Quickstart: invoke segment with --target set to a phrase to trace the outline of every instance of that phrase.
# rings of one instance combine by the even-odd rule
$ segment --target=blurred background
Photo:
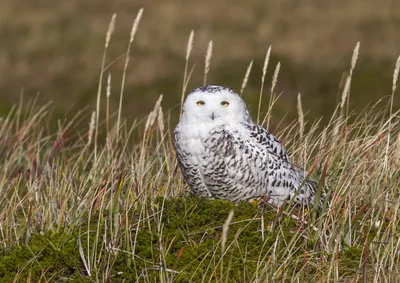
[[[108,70],[112,76],[111,110],[117,110],[126,49],[132,24],[139,9],[143,6],[144,12],[132,49],[125,90],[123,116],[131,121],[135,118],[144,116],[151,110],[159,94],[164,93],[163,106],[165,110],[178,108],[182,86],[187,41],[191,30],[195,30],[194,45],[189,67],[195,65],[188,90],[203,84],[204,58],[209,40],[213,40],[214,46],[208,83],[224,85],[239,91],[249,61],[254,60],[252,72],[244,96],[254,115],[257,109],[261,74],[266,51],[271,44],[272,50],[264,91],[263,112],[266,112],[271,84],[271,78],[278,61],[282,64],[276,92],[283,93],[274,110],[274,122],[278,123],[285,116],[285,120],[296,119],[296,94],[301,92],[303,99],[303,107],[309,121],[323,116],[325,123],[331,115],[339,99],[344,77],[350,68],[351,56],[356,43],[360,41],[360,54],[353,78],[350,102],[350,108],[359,112],[368,104],[390,95],[394,65],[400,50],[400,0],[375,1],[370,0],[334,1],[310,0],[274,0],[224,1],[159,0],[147,1],[121,0],[79,0],[57,1],[23,0],[0,0],[0,114],[4,114],[23,97],[24,101],[37,95],[40,104],[52,100],[54,112],[58,117],[71,117],[77,110],[89,106],[88,113],[95,109],[98,81],[106,33],[112,14],[117,13],[116,28],[111,40],[107,56]],[[395,100],[396,110],[400,104],[400,92]]]

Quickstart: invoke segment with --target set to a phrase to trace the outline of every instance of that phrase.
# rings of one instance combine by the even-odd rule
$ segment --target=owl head
[[[184,103],[182,118],[186,123],[199,123],[222,124],[229,124],[247,121],[251,119],[245,103],[241,97],[236,93],[232,89],[220,86],[205,86],[194,89],[187,97]]]

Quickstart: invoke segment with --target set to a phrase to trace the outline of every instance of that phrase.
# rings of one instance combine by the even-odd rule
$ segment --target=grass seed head
[[[252,67],[253,63],[253,59],[249,64],[246,71],[242,84],[240,94],[242,94],[247,84],[249,77]]]
[[[279,70],[280,72],[280,67],[281,65],[279,61],[277,65],[278,66],[276,66],[272,81],[271,90],[271,94],[273,94],[275,86],[276,86],[278,80]]]
[[[187,44],[186,55],[186,61],[188,61],[193,47],[194,33],[194,31],[192,30],[189,37]]]
[[[301,97],[301,93],[298,93],[297,102],[298,117],[300,130],[300,136],[301,140],[303,138],[304,128],[304,116],[302,106]]]
[[[357,60],[359,55],[360,42],[357,42],[357,43],[353,51],[353,53],[351,63],[351,67],[350,74],[352,75],[354,69],[356,65]]]
[[[213,46],[213,41],[210,41],[208,45],[207,51],[205,59],[205,75],[207,75],[209,73],[211,62]]]
[[[270,46],[267,51],[266,54],[263,67],[262,80],[263,84],[264,82],[267,71],[267,69],[269,62],[271,51],[271,46]]]
[[[396,61],[395,67],[393,75],[392,90],[393,94],[395,91],[397,86],[397,82],[400,68],[400,56],[399,56]]]
[[[132,43],[134,40],[135,35],[138,29],[139,24],[143,13],[143,8],[141,8],[138,13],[133,24],[130,35],[130,41],[128,42]]]
[[[88,141],[87,145],[90,145],[92,141],[94,131],[95,127],[96,119],[96,111],[93,111],[91,117],[89,125],[88,137]]]
[[[112,35],[115,29],[116,16],[118,15],[114,14],[113,15],[112,17],[107,31],[105,44],[105,48],[108,48],[109,43]]]

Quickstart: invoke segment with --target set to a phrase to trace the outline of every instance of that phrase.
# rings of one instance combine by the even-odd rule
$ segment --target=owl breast
[[[261,153],[257,155],[257,149],[240,137],[247,134],[243,132],[239,133],[240,129],[235,131],[223,125],[210,129],[204,136],[200,135],[185,136],[180,134],[176,135],[176,146],[179,163],[185,178],[194,192],[202,195],[208,197],[238,201],[247,199],[266,194],[266,190],[268,183],[268,178],[264,175],[260,169],[267,164],[266,156]]]

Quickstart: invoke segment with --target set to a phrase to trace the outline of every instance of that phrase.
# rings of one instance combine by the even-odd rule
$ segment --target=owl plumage
[[[278,139],[262,127],[253,122],[244,102],[240,96],[231,89],[219,86],[205,86],[193,90],[187,97],[183,106],[183,112],[175,131],[175,138],[174,142],[179,166],[186,181],[194,193],[210,198],[227,199],[236,202],[260,197],[269,196],[270,201],[278,206],[288,199],[294,199],[294,202],[313,207],[317,189],[314,180],[306,179],[306,174],[290,162],[288,155]],[[323,195],[319,200],[319,207],[323,201]]]

